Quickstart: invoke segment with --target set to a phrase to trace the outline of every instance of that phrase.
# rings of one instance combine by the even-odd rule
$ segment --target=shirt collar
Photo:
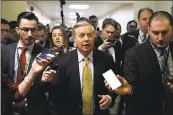
[[[81,61],[83,61],[84,57],[79,51],[77,48],[78,60],[79,64]],[[93,51],[91,51],[89,55],[87,56],[92,62],[93,60]]]
[[[143,36],[144,34],[140,28],[139,31],[140,36]]]
[[[34,47],[34,43],[26,47],[28,50],[32,51],[33,47]],[[19,40],[17,47],[18,48],[24,47],[21,42],[21,40]]]
[[[169,44],[164,50],[164,51],[160,49],[159,49],[152,45],[154,44],[151,43],[151,39],[150,42],[150,43],[152,47],[156,53],[156,55],[160,57],[161,56],[163,55],[163,52],[167,51],[168,53],[169,48]]]

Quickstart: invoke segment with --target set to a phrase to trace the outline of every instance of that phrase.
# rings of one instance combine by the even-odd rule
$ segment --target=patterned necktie
[[[145,42],[147,38],[146,39],[146,34],[143,34],[143,40],[141,41]]]
[[[168,64],[170,75],[172,75],[173,77],[173,58],[171,54],[171,52],[169,52],[168,60]]]
[[[19,60],[18,70],[17,75],[17,80],[16,84],[19,85],[22,81],[24,77],[23,76],[25,70],[26,62],[26,58],[25,54],[26,48],[24,47],[22,47],[20,48],[22,52],[21,53]]]
[[[92,80],[92,76],[91,69],[88,62],[88,58],[86,56],[84,59],[83,69],[82,82],[82,100],[83,102],[82,113],[88,115],[92,115],[93,113],[93,93]]]
[[[168,59],[168,54],[166,50],[165,50],[161,59],[160,67],[162,72],[162,77],[163,75],[162,79],[163,77],[162,81],[163,79],[163,83],[167,84],[165,78],[166,80],[166,76],[167,78],[169,74],[168,61],[167,63]]]

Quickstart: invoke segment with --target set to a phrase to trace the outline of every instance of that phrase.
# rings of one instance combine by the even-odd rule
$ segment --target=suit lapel
[[[97,50],[93,50],[93,71],[94,73],[93,76],[94,74],[93,78],[94,82],[93,80],[93,88],[94,92],[93,90],[94,94],[96,89],[97,90],[95,85],[99,83],[96,82],[99,81],[99,78],[96,78],[101,76],[97,73],[101,73],[99,68],[101,67],[99,66],[103,66],[100,61],[99,58],[100,60],[100,56],[97,55]]]
[[[135,33],[134,34],[134,35],[138,41],[139,32],[139,29],[137,29]]]
[[[33,62],[36,57],[41,51],[41,47],[38,45],[36,44],[35,43],[32,51],[31,56],[28,67],[27,73],[27,75],[31,67]]]
[[[14,68],[15,60],[15,56],[17,44],[19,42],[16,42],[10,45],[12,46],[9,48],[9,53],[10,61],[9,59],[10,63],[10,67],[9,65],[10,69],[10,73],[9,71],[12,81],[13,80]]]
[[[146,44],[147,49],[146,47],[147,52],[146,50],[147,54],[147,55],[149,62],[151,62],[151,66],[153,66],[156,70],[157,71],[159,72],[159,75],[161,75],[160,67],[159,64],[156,53],[155,52],[152,46],[151,45],[150,40],[148,40],[143,44]],[[150,61],[152,60],[152,62]]]
[[[73,88],[72,90],[76,90],[77,95],[79,95],[80,97],[79,98],[81,99],[81,85],[80,81],[79,66],[78,59],[77,50],[73,51],[75,52],[71,52],[72,54],[70,55],[70,59],[68,60],[71,62],[67,64],[69,64],[68,68],[69,66],[70,73],[66,73],[70,75],[69,79],[70,87],[70,88],[74,87]]]
[[[172,57],[172,61],[173,59],[173,41],[172,41],[169,46],[170,48],[171,55]]]

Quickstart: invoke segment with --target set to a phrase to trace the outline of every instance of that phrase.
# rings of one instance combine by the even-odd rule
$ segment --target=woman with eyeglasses
[[[60,26],[56,26],[52,29],[51,33],[50,46],[50,48],[51,52],[56,55],[67,53],[69,51],[68,42],[68,38],[66,33],[64,29],[62,29],[64,28]]]

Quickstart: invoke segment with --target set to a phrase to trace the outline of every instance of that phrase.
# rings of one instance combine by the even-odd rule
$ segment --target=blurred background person
[[[37,33],[35,42],[45,47],[45,48],[49,48],[49,42],[48,35],[46,33],[46,26],[45,26],[39,22],[38,25],[38,32]]]
[[[50,25],[48,23],[46,26],[46,34],[49,35],[50,33]]]
[[[98,19],[95,15],[91,15],[90,17],[89,15],[89,22],[94,28],[96,30],[98,23]]]
[[[16,41],[19,40],[19,36],[16,30],[17,22],[18,21],[10,21],[10,38]]]
[[[137,28],[137,22],[134,20],[132,20],[127,23],[127,27],[126,28],[128,33],[131,33],[136,32]]]
[[[69,50],[68,44],[68,40],[65,30],[64,31],[63,27],[59,26],[55,26],[55,28],[54,26],[51,32],[50,47],[51,52],[55,54],[55,55],[64,54],[62,53],[67,53]]]
[[[153,10],[152,9],[147,7],[148,8],[141,8],[138,12],[138,20],[139,28],[136,33],[136,37],[138,40],[138,42],[139,44],[145,42],[146,41],[148,37],[148,33],[149,19],[153,13]]]
[[[2,47],[4,45],[10,44],[15,42],[15,40],[12,40],[10,37],[9,39],[10,33],[10,26],[8,21],[4,19],[1,18],[1,43]]]

